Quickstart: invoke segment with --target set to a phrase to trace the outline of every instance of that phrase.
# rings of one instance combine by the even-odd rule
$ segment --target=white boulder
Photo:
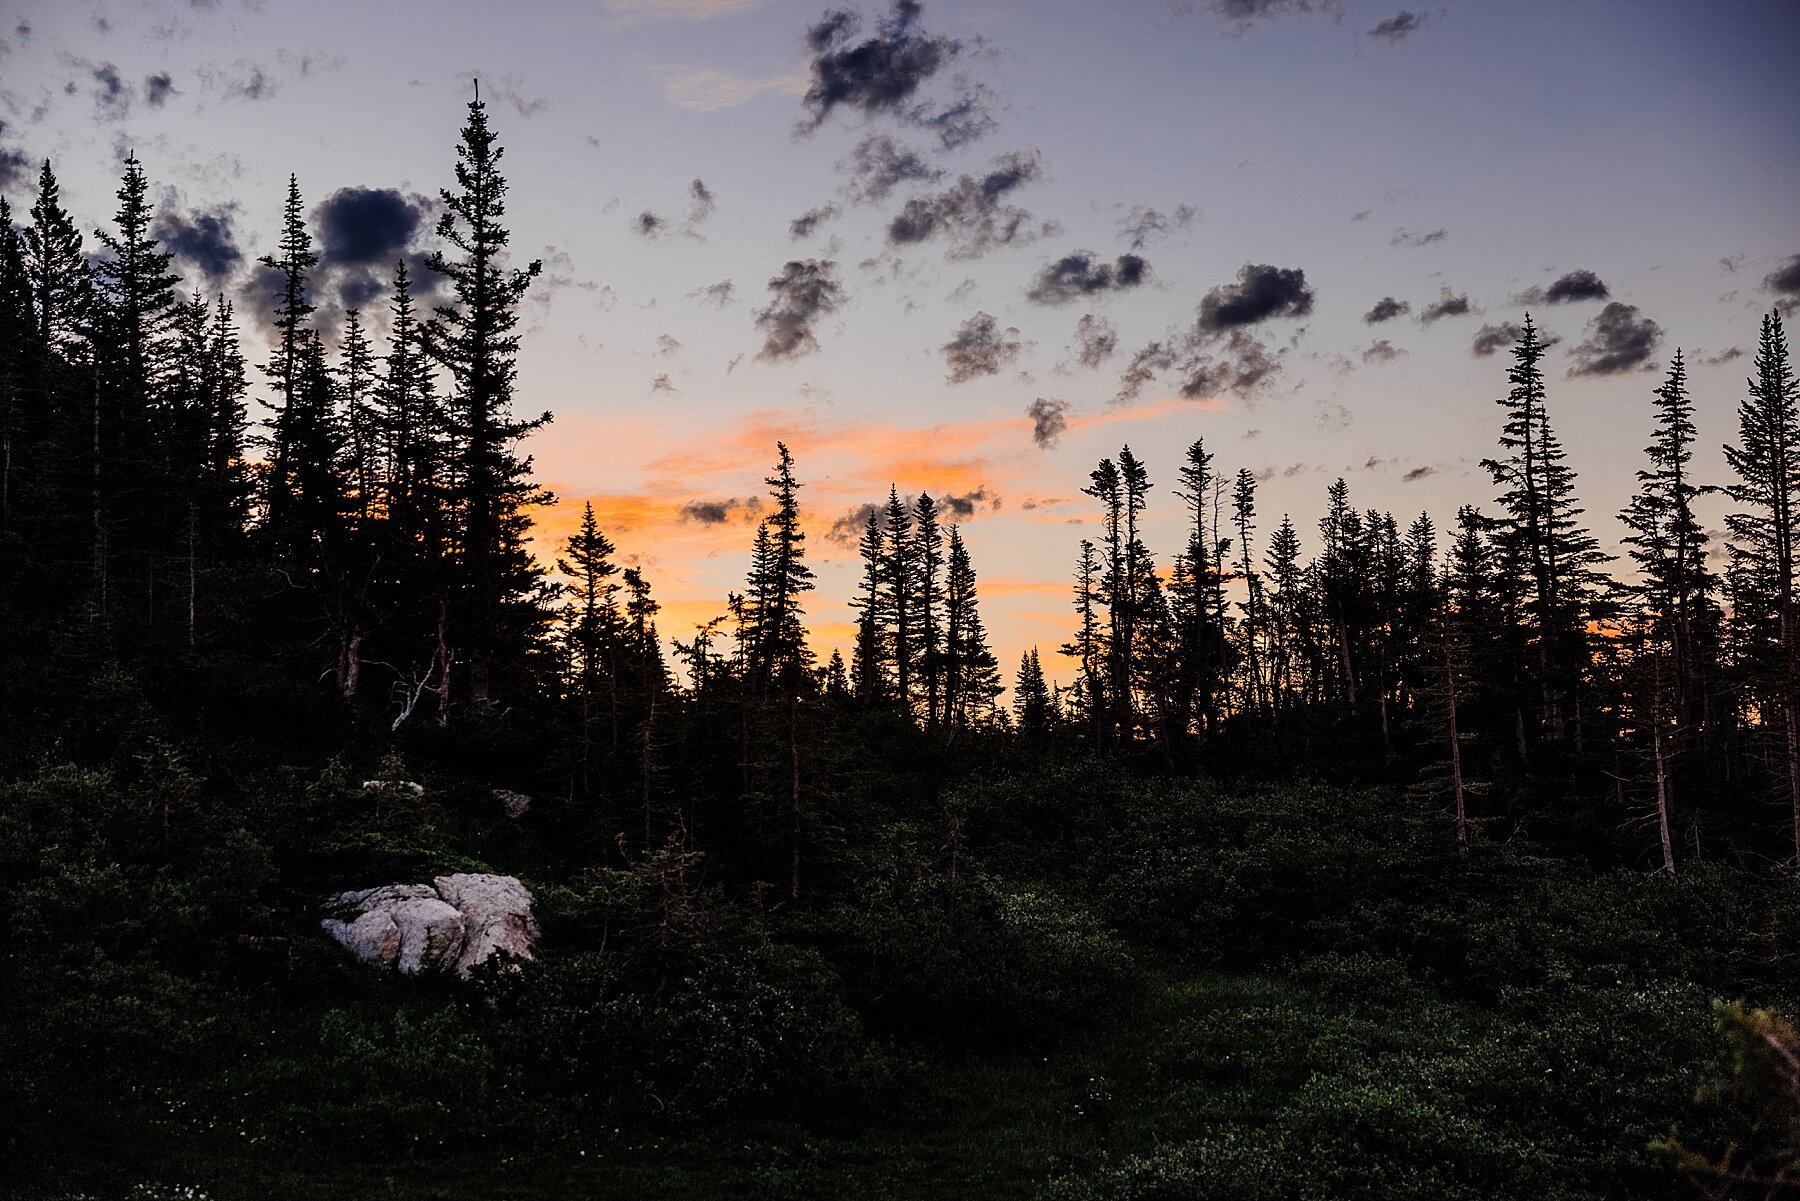
[[[433,885],[390,885],[339,894],[331,900],[346,916],[323,919],[323,928],[360,959],[380,967],[412,974],[427,970],[452,969],[462,976],[500,950],[527,959],[538,934],[529,890],[515,877],[461,872],[436,878]]]

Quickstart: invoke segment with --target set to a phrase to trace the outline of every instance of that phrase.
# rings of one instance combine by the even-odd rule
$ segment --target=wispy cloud
[[[677,106],[699,112],[719,111],[741,105],[766,92],[797,94],[806,91],[807,79],[801,75],[746,76],[715,68],[669,67],[657,71],[658,80],[666,99]]]
[[[626,21],[681,20],[706,20],[765,7],[773,0],[601,0],[601,7],[611,15]]]

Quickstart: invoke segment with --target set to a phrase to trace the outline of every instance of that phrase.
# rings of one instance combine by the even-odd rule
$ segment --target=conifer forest
[[[502,153],[534,133],[486,81],[415,136],[437,148],[430,253],[394,255],[349,308],[324,283],[330,250],[304,177],[292,174],[245,288],[209,287],[177,253],[152,153],[121,152],[110,221],[88,230],[64,199],[65,158],[38,156],[0,198],[0,1085],[8,1194],[37,1201],[275,1198],[1018,1198],[1022,1201],[1400,1201],[1800,1197],[1800,400],[1784,292],[1763,297],[1728,392],[1671,343],[1604,421],[1626,471],[1603,487],[1573,467],[1557,429],[1571,408],[1541,300],[1478,358],[1482,390],[1437,401],[1488,430],[1450,508],[1365,508],[1347,474],[1312,488],[1317,521],[1284,515],[1298,493],[1191,411],[1181,441],[1129,438],[1063,485],[1053,640],[1020,651],[994,607],[1004,538],[930,474],[882,481],[846,519],[819,505],[805,440],[768,438],[759,494],[733,503],[730,587],[700,621],[673,617],[648,533],[556,488],[536,461],[565,419],[519,369],[557,265],[534,255],[529,179]],[[1312,308],[1301,272],[1250,266],[1201,306],[1216,335],[1186,394],[1251,395],[1241,329]],[[823,263],[796,259],[759,324],[767,362],[802,352],[834,301]],[[807,33],[816,73],[867,49],[954,55],[902,0],[862,45],[829,15]],[[846,633],[819,623],[832,548],[856,565]],[[882,103],[814,76],[808,112]],[[1723,447],[1697,432],[1704,406],[1734,415]],[[1033,409],[1046,446],[1072,417]]]

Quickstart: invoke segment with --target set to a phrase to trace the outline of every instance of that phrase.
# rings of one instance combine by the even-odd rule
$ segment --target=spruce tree
[[[518,442],[551,421],[549,412],[526,421],[512,415],[518,347],[518,308],[542,264],[534,260],[521,270],[510,267],[507,249],[511,234],[503,224],[507,183],[498,168],[504,153],[488,125],[486,108],[477,95],[470,103],[457,152],[456,188],[439,191],[444,210],[436,232],[454,253],[433,252],[428,265],[448,279],[453,301],[437,307],[429,328],[429,350],[453,381],[447,407],[459,490],[457,624],[464,646],[469,704],[478,710],[489,706],[496,668],[519,665],[543,617],[535,598],[538,569],[526,548],[530,508],[554,499],[530,478],[530,458],[520,455]]]
[[[910,509],[898,496],[897,486],[891,485],[889,498],[883,516],[886,537],[884,571],[886,617],[888,621],[894,674],[894,694],[902,712],[912,713],[918,616],[916,596],[920,571]]]
[[[793,475],[793,458],[784,442],[777,442],[778,460],[774,475],[765,478],[775,507],[759,526],[759,547],[752,567],[751,591],[755,599],[756,628],[753,661],[757,687],[779,686],[790,694],[799,690],[811,658],[804,631],[801,596],[814,588],[813,572],[805,562],[805,533],[801,526],[798,502],[799,483]]]
[[[1725,447],[1726,460],[1739,479],[1724,490],[1742,508],[1725,518],[1731,534],[1729,578],[1737,659],[1763,730],[1778,730],[1784,790],[1792,806],[1794,863],[1800,866],[1800,717],[1795,682],[1800,615],[1797,611],[1796,561],[1800,551],[1795,519],[1800,518],[1800,384],[1796,384],[1780,315],[1770,312],[1762,322],[1753,376],[1738,410],[1739,445]]]
[[[886,623],[886,595],[884,587],[886,541],[877,511],[871,507],[859,547],[863,568],[860,594],[849,603],[859,613],[851,669],[856,698],[866,706],[878,704],[885,694],[885,675],[888,663]]]
[[[93,290],[91,273],[83,251],[81,237],[68,213],[61,206],[59,183],[47,158],[40,169],[38,197],[30,210],[31,224],[23,230],[24,262],[37,322],[37,343],[47,353],[69,354],[87,335]]]
[[[942,599],[943,537],[935,503],[929,494],[922,492],[915,502],[914,511],[916,521],[914,539],[917,567],[917,615],[916,659],[918,671],[924,678],[926,724],[936,724],[940,716],[942,629]]]
[[[1500,502],[1508,515],[1500,537],[1509,545],[1506,560],[1523,568],[1529,643],[1535,662],[1543,731],[1552,741],[1566,738],[1571,725],[1579,742],[1581,681],[1590,660],[1587,627],[1603,585],[1597,569],[1609,559],[1578,520],[1583,511],[1574,500],[1575,476],[1548,421],[1541,361],[1547,350],[1528,314],[1508,374],[1512,390],[1498,402],[1507,413],[1499,443],[1505,457],[1482,460],[1501,492]]]
[[[305,539],[305,531],[292,529],[288,522],[289,501],[294,490],[292,452],[304,357],[312,338],[309,320],[315,309],[309,294],[309,274],[318,261],[306,223],[297,177],[291,174],[284,206],[278,255],[261,257],[258,264],[280,275],[281,285],[273,314],[277,340],[274,356],[261,369],[275,391],[274,414],[265,443],[269,453],[262,496],[264,526],[278,543]]]

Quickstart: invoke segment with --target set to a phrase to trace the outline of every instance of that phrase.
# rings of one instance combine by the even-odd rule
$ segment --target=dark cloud
[[[1794,254],[1763,279],[1763,287],[1779,297],[1777,307],[1784,313],[1791,313],[1800,302],[1800,254]]]
[[[1166,215],[1155,209],[1142,206],[1134,207],[1120,223],[1120,236],[1127,240],[1132,250],[1139,250],[1175,229],[1184,229],[1190,226],[1198,211],[1192,205],[1182,204],[1177,206],[1172,215]]]
[[[1136,352],[1121,376],[1121,388],[1114,398],[1116,403],[1124,403],[1136,399],[1141,393],[1143,388],[1150,383],[1162,372],[1172,368],[1177,360],[1177,351],[1165,341],[1153,341]]]
[[[989,511],[997,511],[1001,506],[1001,499],[993,493],[984,485],[974,490],[960,495],[945,494],[937,497],[939,509],[953,519],[967,519],[973,516],[979,507],[985,506]]]
[[[1402,476],[1402,481],[1406,483],[1416,482],[1435,474],[1436,468],[1429,465],[1422,465],[1411,469]]]
[[[230,100],[259,101],[273,97],[279,88],[266,67],[256,63],[240,60],[229,68],[211,64],[200,66],[195,72],[207,89],[218,91],[223,98]]]
[[[668,221],[649,210],[644,210],[633,221],[633,229],[641,236],[652,239],[658,238],[667,231]]]
[[[1093,314],[1084,314],[1078,323],[1075,334],[1076,342],[1076,358],[1080,365],[1087,368],[1096,368],[1116,351],[1118,338],[1117,331],[1110,321]]]
[[[813,54],[809,85],[802,101],[810,117],[800,125],[801,132],[813,132],[839,107],[871,116],[882,115],[936,132],[942,145],[951,149],[980,137],[994,127],[985,87],[962,78],[955,81],[953,98],[946,103],[929,102],[920,95],[931,81],[946,74],[965,51],[958,39],[924,32],[918,24],[922,6],[917,0],[894,0],[889,15],[878,22],[872,37],[855,40],[861,23],[856,15],[843,9],[831,10],[805,32],[806,45]]]
[[[683,347],[682,343],[672,335],[665,333],[657,336],[657,355],[665,357],[671,357],[679,353]]]
[[[651,394],[665,393],[674,394],[677,390],[668,373],[657,374],[652,381],[649,389]]]
[[[1411,311],[1410,303],[1386,295],[1376,302],[1363,316],[1364,323],[1376,324],[1396,318]]]
[[[1745,352],[1742,347],[1734,346],[1704,359],[1708,365],[1717,366],[1733,361],[1743,356]]]
[[[1179,391],[1184,398],[1193,399],[1213,396],[1228,391],[1246,400],[1253,398],[1280,368],[1280,353],[1271,354],[1266,345],[1244,329],[1233,329],[1222,350],[1191,355],[1182,368],[1185,377]]]
[[[320,237],[321,262],[328,266],[391,265],[425,225],[431,205],[424,197],[384,188],[349,187],[338,190],[317,206],[313,217]]]
[[[1572,376],[1614,374],[1649,366],[1649,360],[1662,338],[1662,330],[1656,322],[1640,313],[1636,306],[1615,301],[1607,304],[1603,310],[1589,322],[1584,341],[1571,349],[1570,354],[1577,361],[1568,373]]]
[[[1322,13],[1337,15],[1341,13],[1341,0],[1212,0],[1209,6],[1213,12],[1233,23],[1237,32],[1243,32],[1257,21],[1280,15]],[[1188,4],[1177,7],[1192,7]]]
[[[32,164],[28,156],[22,149],[4,144],[10,130],[7,122],[0,118],[0,191],[28,182],[31,174]]]
[[[1084,297],[1136,288],[1148,278],[1149,268],[1145,260],[1134,254],[1121,255],[1112,265],[1096,259],[1092,252],[1079,250],[1046,265],[1038,273],[1027,293],[1028,300],[1041,305],[1059,305]]]
[[[1530,306],[1610,299],[1610,289],[1594,272],[1584,269],[1576,269],[1563,274],[1546,287],[1532,287],[1515,298],[1515,302]]]
[[[910,198],[890,223],[886,234],[891,245],[912,245],[941,236],[951,244],[947,255],[954,259],[973,259],[1001,246],[1035,239],[1048,231],[1048,227],[1034,227],[1032,215],[1022,208],[1004,203],[1004,198],[1020,187],[1038,180],[1042,174],[1041,157],[1035,149],[1004,154],[993,160],[991,170],[979,177],[963,174],[951,187],[936,193]]]
[[[1424,246],[1445,240],[1448,236],[1447,229],[1442,228],[1422,233],[1415,232],[1400,228],[1390,237],[1390,244],[1395,246],[1414,247]]]
[[[329,336],[344,311],[363,309],[388,289],[396,262],[406,260],[414,286],[414,297],[422,308],[432,304],[443,277],[429,270],[424,240],[432,229],[433,202],[426,197],[389,188],[357,187],[340,188],[316,206],[312,215],[319,240],[320,265],[314,279],[315,303],[320,304],[319,327]]]
[[[731,498],[720,501],[695,500],[682,505],[679,511],[679,520],[705,525],[722,525],[737,519],[750,520],[762,507],[761,499],[753,495],[747,499]]]
[[[754,314],[754,323],[765,335],[764,345],[756,356],[758,360],[772,362],[800,357],[819,349],[812,325],[819,318],[835,311],[843,301],[842,285],[835,277],[836,262],[828,260],[796,260],[786,263],[780,274],[770,279],[767,286],[773,297],[768,305]]]
[[[959,327],[951,341],[941,347],[947,367],[946,383],[959,384],[986,375],[998,374],[1002,368],[1016,360],[1022,348],[1017,328],[1001,328],[991,315],[978,311]]]
[[[704,223],[716,210],[717,205],[714,195],[701,179],[696,178],[691,181],[689,190],[690,206],[687,220],[690,230]]]
[[[789,226],[791,238],[796,241],[808,238],[823,224],[837,217],[841,211],[837,205],[828,203],[814,208],[791,221]]]
[[[1471,302],[1466,294],[1453,294],[1449,288],[1441,288],[1440,299],[1427,305],[1420,311],[1419,320],[1422,324],[1429,325],[1442,318],[1467,315],[1473,311]]]
[[[1403,349],[1394,347],[1388,339],[1380,339],[1371,343],[1362,353],[1361,357],[1364,364],[1383,363],[1390,362],[1408,353]]]
[[[1251,327],[1279,317],[1301,317],[1311,313],[1315,297],[1302,270],[1279,268],[1264,264],[1244,264],[1233,283],[1215,287],[1202,298],[1192,327],[1177,331],[1138,350],[1123,374],[1115,403],[1131,401],[1162,372],[1178,367],[1182,377],[1181,394],[1191,399],[1231,392],[1248,401],[1263,390],[1279,370],[1284,351],[1271,352],[1267,344],[1251,334]]]
[[[871,519],[880,527],[884,525],[882,506],[872,503],[864,503],[850,510],[834,520],[825,533],[826,539],[844,546],[853,546],[859,543]]]
[[[144,83],[144,97],[147,104],[154,108],[161,108],[171,96],[180,94],[173,84],[171,75],[166,72],[157,72],[146,77]]]
[[[226,282],[243,264],[246,256],[238,244],[235,226],[238,210],[236,205],[229,203],[213,209],[184,213],[166,204],[158,214],[151,231],[164,250],[173,254],[176,262],[188,268],[211,288],[216,289]]]
[[[1412,11],[1402,10],[1394,16],[1381,21],[1368,31],[1368,36],[1392,44],[1398,44],[1424,28],[1428,18]]]
[[[98,117],[103,120],[122,120],[127,116],[132,99],[132,92],[113,63],[109,62],[95,64],[80,60],[66,60],[87,71],[94,84],[93,95]]]
[[[888,133],[876,133],[865,137],[837,167],[849,175],[844,191],[856,203],[878,203],[885,200],[895,187],[908,183],[937,181],[945,174],[912,148],[899,143]]]
[[[1283,316],[1298,317],[1310,314],[1315,296],[1307,284],[1303,270],[1279,268],[1264,264],[1246,264],[1240,268],[1236,282],[1212,288],[1203,298],[1199,307],[1198,330],[1203,334],[1220,332]]]
[[[703,286],[688,294],[690,299],[698,299],[701,303],[722,309],[733,303],[735,295],[735,286],[732,280],[725,279],[713,284]]]
[[[1056,445],[1067,428],[1069,404],[1066,400],[1040,397],[1035,399],[1027,406],[1026,414],[1033,422],[1032,440],[1040,448],[1050,448]]]
[[[1475,357],[1490,357],[1498,351],[1512,346],[1522,335],[1522,328],[1511,321],[1506,321],[1499,324],[1484,324],[1475,334],[1471,344],[1471,354]]]
[[[1353,224],[1367,220],[1372,214],[1372,210],[1365,209],[1354,212],[1350,219]]]

